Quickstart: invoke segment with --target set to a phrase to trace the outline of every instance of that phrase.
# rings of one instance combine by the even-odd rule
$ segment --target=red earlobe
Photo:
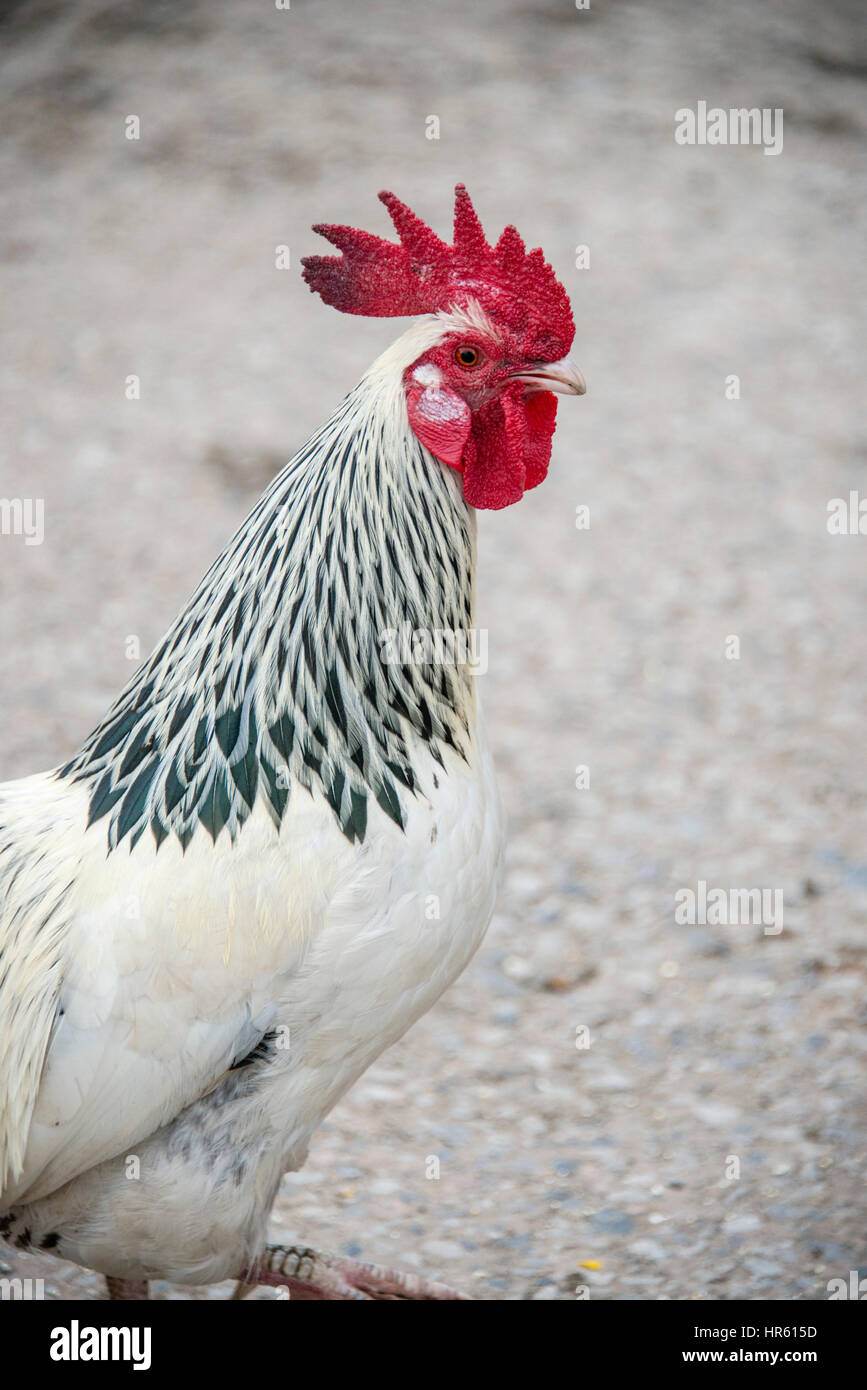
[[[452,390],[434,387],[424,387],[412,381],[407,388],[407,405],[410,424],[416,436],[439,460],[459,470],[463,470],[465,446],[470,432],[472,420],[470,409],[462,397]]]

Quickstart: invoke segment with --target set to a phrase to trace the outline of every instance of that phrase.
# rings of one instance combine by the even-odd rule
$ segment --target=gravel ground
[[[512,825],[508,875],[487,944],[450,994],[365,1076],[318,1134],[306,1170],[284,1181],[274,1233],[445,1278],[484,1299],[718,1299],[825,1299],[827,1281],[864,1264],[864,928],[867,906],[864,822],[865,536],[828,534],[827,501],[866,486],[863,468],[864,136],[867,56],[857,3],[729,3],[494,3],[233,5],[78,1],[3,5],[2,146],[2,495],[45,498],[45,544],[1,538],[2,775],[12,778],[55,763],[77,746],[130,672],[128,637],[149,650],[264,484],[394,335],[395,325],[328,313],[300,282],[296,258],[316,248],[311,222],[340,219],[385,232],[375,191],[389,186],[445,231],[452,183],[465,179],[490,232],[511,220],[553,260],[573,296],[588,397],[562,406],[550,480],[517,508],[480,518],[479,617],[491,644],[483,695]],[[697,103],[784,108],[784,150],[676,145],[674,111]],[[699,883],[782,892],[785,927],[677,924],[674,895]],[[2,1249],[2,1269],[45,1276],[50,1297],[101,1298],[95,1274]],[[218,1297],[226,1291],[156,1287],[155,1297]],[[291,247],[291,272],[274,268],[279,244]],[[123,396],[129,374],[141,377],[141,400]],[[142,122],[138,142],[123,136],[131,114]],[[576,529],[576,506],[589,506],[590,529]],[[590,267],[576,268],[576,245],[589,246]]]

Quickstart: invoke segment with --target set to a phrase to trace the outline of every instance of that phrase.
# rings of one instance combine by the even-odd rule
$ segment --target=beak
[[[522,382],[531,388],[566,394],[584,395],[586,391],[586,384],[581,373],[567,357],[555,363],[541,363],[527,371],[515,375],[510,379]]]

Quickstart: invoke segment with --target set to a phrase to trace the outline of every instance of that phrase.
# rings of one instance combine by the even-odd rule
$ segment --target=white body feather
[[[79,791],[45,782],[45,792],[77,798],[81,855],[64,946],[64,1015],[57,1026],[34,1108],[22,1171],[1,1200],[38,1246],[48,1233],[61,1232],[63,1256],[113,1275],[205,1283],[236,1275],[261,1245],[268,1214],[282,1172],[302,1165],[315,1127],[357,1077],[431,1005],[466,965],[482,939],[492,912],[502,836],[499,808],[489,755],[478,739],[473,766],[454,765],[446,777],[434,765],[403,833],[378,809],[364,845],[349,844],[323,798],[297,797],[279,832],[260,811],[235,843],[194,842],[186,854],[142,840],[132,853],[105,857],[104,835],[97,826],[83,834],[87,802]],[[213,1086],[264,1027],[277,1031],[281,1041],[252,1105],[244,1093],[220,1108],[190,1105]],[[225,1166],[244,1173],[226,1182]]]

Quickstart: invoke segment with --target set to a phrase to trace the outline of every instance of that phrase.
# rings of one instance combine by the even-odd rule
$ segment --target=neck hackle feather
[[[418,788],[413,762],[422,744],[441,767],[448,751],[464,758],[474,700],[468,667],[431,662],[391,663],[382,661],[384,634],[404,629],[466,633],[472,626],[473,522],[450,470],[434,469],[397,408],[402,368],[392,349],[380,358],[329,420],[274,480],[158,646],[75,757],[58,773],[89,785],[91,824],[107,817],[109,851],[127,839],[131,850],[149,829],[158,849],[173,834],[184,849],[202,829],[215,841],[224,831],[234,839],[260,801],[279,830],[289,798],[300,789],[323,793],[349,840],[364,840],[371,798],[400,827],[405,821],[405,799]]]

